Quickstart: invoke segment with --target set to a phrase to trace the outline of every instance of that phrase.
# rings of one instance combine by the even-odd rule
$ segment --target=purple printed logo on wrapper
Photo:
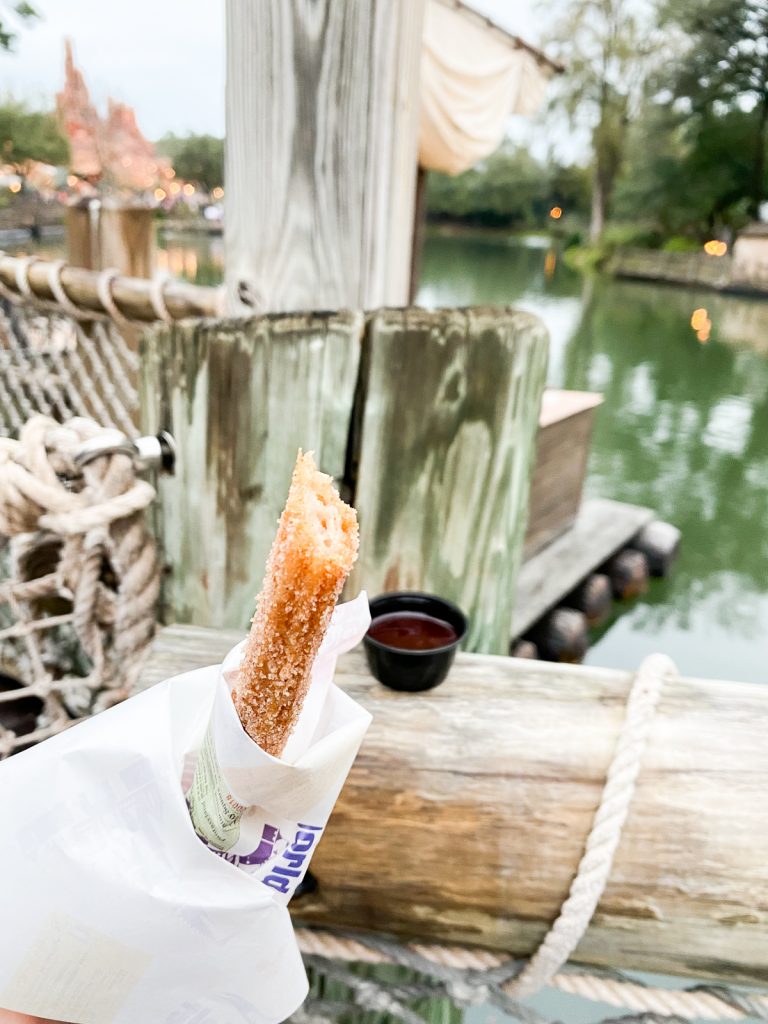
[[[265,824],[262,830],[262,838],[257,848],[250,853],[238,854],[220,850],[208,842],[202,840],[209,850],[236,867],[249,868],[260,867],[273,859],[277,860],[269,874],[259,879],[264,885],[290,897],[302,879],[315,844],[323,830],[323,826],[299,823],[292,842],[285,842],[281,833],[276,826]]]
[[[298,823],[298,828],[293,842],[282,854],[278,863],[267,876],[261,879],[263,884],[286,895],[291,895],[304,874],[308,860],[319,833],[322,833],[322,827]]]

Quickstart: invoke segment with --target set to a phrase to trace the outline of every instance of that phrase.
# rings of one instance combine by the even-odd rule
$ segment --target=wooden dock
[[[629,544],[641,529],[657,517],[651,509],[596,497],[583,502],[572,526],[552,542],[525,561],[519,576],[516,601],[512,621],[512,637],[518,638],[553,608],[582,581],[614,554]]]

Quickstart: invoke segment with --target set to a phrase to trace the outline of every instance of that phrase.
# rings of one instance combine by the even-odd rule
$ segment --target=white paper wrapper
[[[0,1007],[79,1024],[277,1024],[301,1005],[308,987],[286,905],[303,876],[371,717],[331,683],[336,657],[359,641],[368,625],[368,599],[364,595],[337,610],[314,668],[311,688],[299,723],[280,761],[261,751],[242,731],[227,690],[241,650],[235,647],[223,664],[178,676],[0,765]],[[201,783],[204,800],[233,798],[238,827],[227,836],[225,851],[205,844],[195,832],[181,782],[185,765],[189,777],[206,734],[210,735],[213,782]]]

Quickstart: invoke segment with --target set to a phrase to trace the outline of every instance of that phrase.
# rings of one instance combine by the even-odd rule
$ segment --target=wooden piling
[[[149,279],[154,278],[156,266],[155,210],[147,205],[112,204],[98,201],[93,209],[88,205],[71,206],[66,209],[67,257],[71,265],[92,270],[115,269],[121,274],[134,278]]]
[[[603,570],[610,580],[614,596],[619,599],[624,600],[639,596],[647,590],[649,573],[648,562],[645,555],[636,549],[627,547],[620,551],[607,562]]]
[[[529,471],[547,354],[546,332],[536,318],[513,310],[478,308],[469,310],[380,310],[364,325],[362,313],[283,315],[157,328],[146,342],[143,361],[142,426],[148,433],[167,428],[178,445],[177,475],[160,481],[159,530],[169,564],[165,608],[169,620],[221,625],[242,625],[252,612],[254,583],[262,569],[284,499],[297,448],[314,449],[321,469],[338,478],[358,509],[362,543],[349,591],[430,590],[458,603],[470,616],[470,648],[507,653],[526,514]]]
[[[360,649],[340,658],[335,681],[373,713],[373,721],[311,866],[319,887],[294,908],[300,920],[336,928],[351,927],[488,947],[519,955],[530,954],[554,919],[573,879],[623,723],[632,675],[627,672],[459,653],[447,682],[423,695],[396,693],[373,682]],[[759,984],[768,981],[768,748],[768,688],[735,682],[668,678],[663,689],[608,885],[574,959],[580,963]],[[144,674],[144,685],[217,660],[244,634],[178,627],[161,633]]]
[[[425,0],[317,0],[309,7],[280,0],[227,0],[226,246],[228,307],[232,313],[373,307],[408,303],[416,181],[420,68]]]
[[[604,573],[592,573],[568,595],[564,598],[562,603],[565,607],[575,609],[585,614],[589,626],[596,626],[605,622],[611,613],[613,596],[610,578]]]
[[[537,645],[531,641],[527,640],[518,640],[512,646],[510,653],[512,657],[524,659],[531,659],[535,660],[539,658],[539,653]]]
[[[177,445],[176,473],[159,480],[160,499],[154,511],[162,550],[168,564],[163,605],[166,620],[235,626],[247,624],[286,493],[298,449],[313,450],[320,469],[338,479],[343,477],[350,415],[356,385],[363,317],[359,313],[343,312],[236,321],[189,322],[147,333],[142,360],[143,429],[150,434],[169,429]]]
[[[656,520],[647,524],[632,541],[632,547],[642,552],[646,557],[651,576],[662,577],[668,575],[678,555],[681,539],[681,531],[671,524]]]
[[[371,317],[361,377],[361,399],[357,435],[353,442],[360,463],[354,468],[354,497],[361,523],[360,554],[350,582],[350,592],[365,588],[372,594],[405,588],[432,591],[457,603],[470,617],[466,649],[508,654],[516,581],[522,555],[532,458],[547,357],[547,336],[539,321],[520,311],[478,307],[465,310],[384,310]]]
[[[540,656],[543,660],[565,663],[579,663],[586,653],[588,646],[588,623],[586,615],[582,612],[570,607],[558,607],[547,614],[531,630],[527,638],[535,644]]]

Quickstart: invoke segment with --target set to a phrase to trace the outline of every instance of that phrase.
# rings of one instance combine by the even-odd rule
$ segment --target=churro
[[[312,665],[326,631],[339,594],[355,560],[358,547],[357,513],[342,501],[330,477],[317,471],[312,455],[299,453],[289,491],[269,557],[238,679],[231,695],[245,730],[266,752],[279,757],[297,721],[309,686]]]

